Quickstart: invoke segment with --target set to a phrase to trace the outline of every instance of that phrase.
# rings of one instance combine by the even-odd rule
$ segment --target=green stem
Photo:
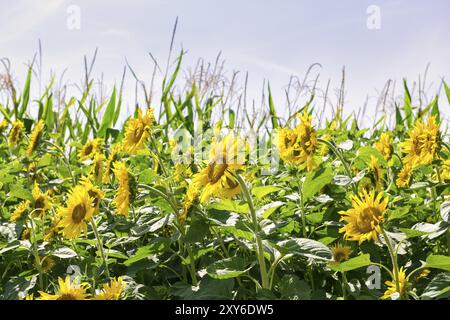
[[[325,143],[333,152],[339,159],[343,165],[346,173],[349,178],[352,178],[351,170],[342,154],[338,149],[332,142],[319,138],[317,140],[322,143]],[[351,184],[354,193],[357,194],[357,187],[354,181],[353,180]]]
[[[347,288],[346,290],[348,283],[347,278],[345,272],[340,273],[342,274],[342,286],[343,300],[346,300],[347,298]]]
[[[253,229],[256,240],[257,251],[256,252],[259,265],[262,284],[262,289],[269,289],[269,283],[267,271],[265,261],[264,254],[264,250],[262,242],[260,235],[260,226],[258,222],[252,198],[246,184],[240,175],[236,173],[236,177],[243,191],[245,197],[249,206],[252,221],[254,230]]]
[[[70,162],[68,158],[66,156],[63,149],[57,145],[49,141],[44,141],[54,147],[59,153],[61,153],[63,161],[64,162],[71,177],[73,185],[74,187],[76,184],[76,180],[71,169]]]
[[[400,289],[399,276],[398,264],[397,261],[396,254],[393,249],[390,238],[389,237],[383,228],[381,228],[381,231],[383,235],[389,251],[391,258],[393,266],[394,272],[394,278],[396,286],[396,290],[400,295],[400,299],[401,297],[401,293]]]
[[[38,251],[37,246],[36,234],[35,225],[34,221],[32,217],[32,213],[28,216],[30,217],[31,225],[31,233],[33,240],[33,242],[32,249],[35,260],[36,268],[38,269],[39,275],[39,286],[41,290],[44,290],[43,277],[43,275],[41,261]]]
[[[301,186],[299,182],[298,184],[298,187],[300,198],[301,220],[302,218],[302,229],[303,237],[306,238],[307,238],[306,221],[304,206],[303,200],[302,185]],[[297,180],[299,181],[299,179]]]
[[[101,257],[105,266],[105,269],[107,277],[110,278],[110,275],[108,266],[104,252],[103,248],[103,244],[98,232],[95,220],[94,218],[91,219],[91,223],[93,230],[93,231],[97,240],[97,245],[100,252]]]

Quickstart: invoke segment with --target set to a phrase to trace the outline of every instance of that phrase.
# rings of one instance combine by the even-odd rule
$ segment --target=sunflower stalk
[[[351,179],[352,177],[351,171],[349,166],[347,162],[342,154],[334,144],[330,141],[321,138],[317,138],[318,141],[326,144],[340,160],[344,167],[344,169],[348,177]],[[352,180],[352,184],[351,182],[353,192],[357,195],[357,187],[356,183]]]
[[[39,275],[38,280],[39,278],[39,286],[42,291],[44,289],[43,274],[42,265],[40,257],[38,252],[36,235],[36,231],[35,229],[36,225],[33,219],[31,213],[29,216],[31,223],[31,235],[33,240],[32,249],[33,254],[35,259],[36,268],[38,269]]]
[[[259,225],[251,194],[250,193],[245,182],[240,175],[236,173],[235,177],[239,183],[243,191],[245,197],[249,206],[252,221],[254,230],[253,231],[256,241],[256,249],[257,257],[260,269],[261,283],[263,289],[269,289],[269,280],[266,267],[264,255],[264,250],[261,237],[260,236],[260,225]]]
[[[347,291],[348,281],[346,275],[346,273],[345,272],[341,272],[342,278],[342,288],[343,300],[347,300]]]
[[[94,218],[92,218],[91,221],[91,225],[95,236],[97,241],[97,245],[102,259],[103,263],[105,266],[105,271],[108,278],[109,280],[110,276],[109,269],[106,258],[103,248],[103,244],[102,240],[99,235],[96,223]]]
[[[393,265],[394,273],[394,279],[396,286],[396,290],[400,295],[400,299],[402,298],[401,295],[400,285],[399,280],[399,272],[397,258],[396,252],[394,251],[392,246],[390,237],[387,234],[383,228],[380,228],[388,248],[389,254],[390,252],[391,260]]]

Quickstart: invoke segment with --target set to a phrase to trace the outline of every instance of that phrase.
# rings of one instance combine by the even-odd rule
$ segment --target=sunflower
[[[317,140],[317,133],[312,127],[312,117],[305,112],[300,117],[300,124],[295,129],[283,128],[278,131],[277,142],[278,149],[280,156],[286,163],[296,165],[306,164],[307,171],[313,169],[316,165],[314,159],[314,155],[318,147]]]
[[[70,193],[65,207],[59,209],[57,214],[61,217],[61,221],[57,225],[62,228],[62,234],[69,239],[75,239],[80,235],[83,230],[86,235],[87,231],[87,223],[91,218],[94,212],[93,199],[90,197],[87,189],[81,185],[77,185]]]
[[[46,210],[50,209],[52,205],[52,201],[48,193],[48,191],[44,193],[40,190],[39,184],[35,181],[32,191],[32,196],[34,200],[34,212],[33,210],[34,215],[41,216],[45,213]]]
[[[435,175],[433,178],[438,181],[440,177],[441,180],[450,180],[450,159],[446,159],[448,160],[444,160],[441,166],[442,167],[438,169],[439,171],[439,175]]]
[[[113,170],[119,185],[113,202],[119,214],[123,215],[126,217],[128,216],[131,197],[132,195],[132,190],[130,182],[130,176],[124,162],[116,161],[114,164],[114,168]]]
[[[103,139],[99,138],[89,140],[81,149],[78,154],[79,160],[82,161],[89,159],[92,159],[95,154],[100,153]]]
[[[340,220],[348,222],[345,226],[339,229],[339,232],[344,233],[344,238],[350,240],[359,242],[359,244],[366,240],[376,240],[381,230],[381,224],[384,220],[384,215],[388,202],[388,197],[382,199],[382,193],[379,193],[376,197],[374,191],[368,192],[364,190],[357,196],[353,196],[352,203],[352,208],[345,211],[341,211],[338,213],[342,215]]]
[[[326,156],[328,154],[329,150],[328,145],[324,143],[320,144],[320,145],[318,153],[322,156]],[[325,134],[320,137],[324,140],[329,141],[330,141],[332,137],[330,134]]]
[[[117,145],[112,146],[111,151],[106,161],[106,165],[105,166],[103,175],[102,180],[103,183],[108,183],[110,179],[110,174],[111,174],[114,167],[114,162],[118,160],[118,155],[121,149],[121,145],[119,144],[115,144]]]
[[[350,255],[352,251],[350,247],[340,244],[336,244],[336,245],[331,248],[331,250],[334,264],[335,263],[340,263],[349,259]]]
[[[174,167],[175,167],[174,174],[173,176],[175,181],[179,183],[180,187],[184,187],[186,182],[184,181],[187,179],[191,177],[192,175],[192,171],[190,167],[184,164],[180,163],[176,163]]]
[[[138,113],[138,118],[132,119],[128,121],[127,127],[125,131],[125,137],[123,142],[124,150],[130,154],[135,154],[144,147],[144,144],[150,136],[150,132],[152,128],[154,121],[154,111],[152,108],[148,108],[144,116],[139,108]]]
[[[104,198],[105,194],[104,192],[94,185],[88,177],[82,177],[80,180],[80,185],[86,189],[89,195],[93,202],[93,205],[95,209],[94,213],[98,213],[99,211],[100,201]]]
[[[58,215],[54,215],[56,216],[52,217],[52,222],[50,228],[47,229],[44,236],[44,240],[46,241],[50,241],[58,232],[57,232],[59,228],[59,222],[61,221],[61,217]]]
[[[399,187],[405,187],[409,185],[411,179],[412,173],[412,168],[410,164],[404,164],[404,165],[398,174],[396,181],[396,185]]]
[[[42,272],[47,273],[52,270],[55,265],[55,261],[49,256],[41,256],[40,259],[40,268]]]
[[[91,169],[90,174],[94,181],[98,182],[98,183],[102,181],[104,173],[104,162],[106,159],[103,153],[96,153],[93,158],[93,161]]]
[[[183,220],[186,218],[188,209],[192,206],[194,200],[198,197],[201,203],[207,203],[211,197],[226,198],[231,198],[240,193],[242,189],[234,176],[235,172],[243,167],[248,146],[244,141],[231,135],[225,136],[220,142],[213,141],[210,151],[209,157],[209,161],[206,167],[194,175],[188,187],[184,200],[183,211],[180,218]]]
[[[11,213],[10,221],[16,221],[21,219],[22,218],[23,218],[25,211],[29,208],[30,202],[29,200],[25,200],[19,204],[12,214]]]
[[[391,137],[388,133],[384,132],[380,135],[380,136],[379,140],[375,143],[375,148],[382,154],[386,161],[388,161],[391,159],[393,151],[392,141]]]
[[[17,120],[13,122],[12,127],[9,134],[9,145],[12,147],[16,146],[20,141],[23,135],[23,131],[24,125],[22,121],[18,120]]]
[[[377,158],[371,155],[371,159],[368,165],[369,172],[372,174],[373,182],[377,191],[381,191],[381,190],[383,186],[383,181],[384,171],[381,167],[379,163]]]
[[[398,279],[400,292],[398,292],[401,298],[405,293],[408,285],[408,284],[406,280],[406,275],[404,270],[402,266],[398,273]],[[395,280],[391,281],[386,281],[385,283],[388,287],[388,288],[384,293],[384,294],[381,299],[389,299],[395,293],[397,293],[396,282]]]
[[[434,116],[429,116],[428,120],[426,124],[421,120],[417,120],[414,126],[405,142],[400,143],[401,151],[406,154],[403,160],[405,164],[408,164],[414,167],[418,165],[426,165],[431,163],[435,159],[440,148],[440,140],[441,142],[439,127]]]
[[[22,231],[21,238],[23,240],[30,240],[31,236],[31,230],[29,228],[25,227]]]
[[[8,127],[9,123],[6,119],[3,119],[0,123],[0,133],[4,131]]]
[[[54,295],[41,291],[39,291],[40,296],[39,300],[85,300],[88,298],[88,294],[86,291],[87,284],[83,283],[81,284],[77,284],[71,281],[69,276],[67,275],[64,281],[60,276],[58,279],[59,288]]]
[[[117,279],[113,278],[110,282],[110,284],[103,284],[103,288],[99,293],[95,295],[94,300],[119,300],[124,288],[124,284],[122,280],[122,277],[118,277]]]
[[[30,141],[26,152],[28,157],[31,157],[34,151],[37,147],[45,125],[43,120],[39,120],[31,134],[30,139]]]

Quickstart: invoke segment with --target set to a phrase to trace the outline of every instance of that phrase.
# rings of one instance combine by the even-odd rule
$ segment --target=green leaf
[[[423,292],[421,296],[422,299],[433,299],[441,296],[445,294],[446,294],[447,298],[450,292],[450,274],[448,273],[440,273],[434,277],[426,287]]]
[[[66,259],[70,258],[78,256],[77,255],[77,253],[73,250],[70,248],[66,247],[62,247],[55,250],[52,254],[52,255],[62,259]]]
[[[444,80],[443,84],[444,82],[444,87],[447,98],[447,99],[450,105],[450,89]]]
[[[426,266],[430,268],[434,268],[443,270],[450,271],[450,257],[441,255],[429,255],[426,261]]]
[[[280,283],[280,287],[281,299],[305,300],[309,300],[311,295],[311,289],[306,281],[298,279],[298,276],[289,274],[283,276]]]
[[[375,157],[382,166],[386,166],[387,165],[386,161],[381,153],[375,148],[369,146],[366,146],[359,148],[357,153],[359,158],[363,159],[366,163],[370,162],[372,156]]]
[[[233,200],[227,199],[222,199],[210,205],[209,204],[209,208],[217,210],[227,211],[245,214],[249,212],[249,208],[247,203],[240,204]]]
[[[404,89],[405,90],[404,101],[403,109],[405,114],[405,119],[409,129],[410,128],[412,127],[412,114],[413,116],[411,101],[411,96],[409,90],[407,86],[406,79],[403,79]]]
[[[292,254],[301,256],[317,260],[327,261],[331,260],[332,256],[331,252],[329,248],[323,244],[317,241],[309,239],[303,238],[291,238],[293,239],[284,240],[277,243],[280,251],[286,254]]]
[[[307,174],[306,178],[302,185],[302,199],[305,204],[310,198],[311,198],[318,193],[321,189],[332,181],[332,177],[333,173],[332,169],[329,167],[321,167]]]
[[[106,134],[107,129],[111,126],[114,120],[115,113],[116,99],[116,88],[114,87],[113,91],[109,100],[107,107],[103,116],[102,121],[99,128],[97,133],[98,137],[104,138]]]
[[[33,198],[31,192],[19,184],[15,184],[11,186],[10,192],[10,196],[13,197],[20,199],[33,201]]]
[[[450,201],[445,201],[447,202],[443,202],[440,207],[440,214],[444,222],[450,223]]]
[[[247,268],[248,263],[243,258],[239,257],[233,257],[217,261],[208,266],[206,270],[209,276],[215,279],[225,279],[234,278],[239,276],[247,272],[253,265]]]
[[[234,128],[235,124],[235,113],[230,107],[229,112],[229,128],[232,129]]]
[[[335,270],[333,271],[345,272],[349,271],[363,267],[370,265],[371,263],[369,254],[364,254],[353,258],[341,263],[330,263],[329,265],[330,269]]]
[[[23,299],[27,295],[28,291],[34,288],[37,281],[37,274],[28,279],[18,276],[11,277],[8,281],[4,286],[3,294],[0,299],[7,300],[19,300]]]
[[[407,206],[403,207],[398,207],[388,212],[388,220],[390,221],[398,219],[400,219],[409,215],[410,211],[410,206]]]
[[[164,251],[169,247],[170,239],[164,238],[156,238],[153,242],[152,244],[142,247],[138,248],[138,249],[134,255],[124,262],[124,265],[129,266],[143,259],[145,259],[156,254]]]
[[[270,86],[268,83],[268,91],[269,107],[270,117],[271,115],[272,128],[275,129],[279,127],[278,117],[277,117],[275,108],[271,91]]]
[[[418,230],[405,228],[399,228],[399,230],[406,234],[406,235],[408,239],[430,234],[428,233],[430,232],[426,232]]]
[[[282,188],[275,186],[260,186],[256,187],[253,187],[252,189],[252,193],[256,198],[261,199],[268,194],[281,190]]]
[[[272,202],[268,203],[270,204],[265,205],[257,210],[257,212],[256,212],[258,217],[263,217],[261,218],[266,219],[273,213],[281,206],[285,204],[284,202],[279,201],[276,201]]]
[[[31,65],[28,69],[27,78],[25,83],[23,92],[22,97],[22,103],[21,108],[19,112],[19,118],[21,119],[27,108],[29,100],[30,92],[30,86],[31,80],[32,68]]]

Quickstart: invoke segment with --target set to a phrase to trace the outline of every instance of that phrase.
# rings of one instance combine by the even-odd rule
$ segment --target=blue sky
[[[126,57],[141,78],[149,82],[153,65],[148,56],[150,50],[160,63],[165,65],[173,24],[178,15],[179,21],[174,50],[188,49],[184,67],[192,66],[200,57],[213,62],[220,50],[229,70],[249,71],[249,96],[259,99],[263,80],[269,78],[275,98],[281,104],[284,88],[292,74],[302,77],[310,64],[321,63],[319,85],[324,88],[329,78],[333,89],[340,85],[342,66],[346,68],[346,96],[345,105],[348,110],[359,109],[369,94],[372,105],[376,102],[376,92],[381,90],[388,79],[397,80],[397,87],[404,76],[412,84],[430,63],[427,81],[430,93],[434,93],[441,79],[450,77],[450,46],[448,42],[450,31],[450,2],[446,0],[423,1],[409,0],[376,1],[372,0],[313,1],[231,0],[226,1],[184,0],[119,1],[115,0],[40,0],[0,0],[0,57],[10,57],[18,82],[23,79],[25,65],[37,50],[38,38],[42,41],[44,56],[44,75],[49,76],[51,70],[60,73],[67,68],[66,80],[76,82],[82,78],[84,53],[91,55],[97,46],[99,53],[94,71],[95,76],[103,75],[110,88],[120,80]],[[368,30],[366,23],[368,16],[366,10],[371,4],[380,7],[381,26],[380,30]],[[80,30],[69,30],[66,25],[68,17],[67,8],[71,5],[79,5],[81,21]],[[134,93],[132,81],[126,89],[130,101]],[[441,108],[449,107],[442,99]]]

